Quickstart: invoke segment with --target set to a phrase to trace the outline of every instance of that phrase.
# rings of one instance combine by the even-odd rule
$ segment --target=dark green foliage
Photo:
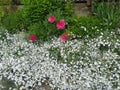
[[[93,13],[96,17],[97,15],[97,18],[102,19],[104,24],[104,26],[105,24],[107,28],[110,29],[114,29],[118,27],[119,27],[120,23],[120,16],[119,18],[120,14],[120,11],[119,2],[117,2],[118,4],[117,6],[116,3],[114,1],[110,2],[109,1],[107,2],[100,2],[102,3],[94,2],[93,6],[94,4],[94,9]]]
[[[58,10],[56,9],[61,9],[59,10],[63,11],[64,15],[71,15],[72,13],[71,9],[72,3],[70,2],[65,3],[64,0],[48,0],[50,1],[46,0],[32,0],[31,2],[27,1],[29,2],[25,1],[24,3],[25,3],[24,9],[22,10],[24,10],[23,15],[26,20],[27,18],[27,21],[30,25],[34,23],[36,23],[40,21],[44,21],[47,15],[52,12]]]
[[[71,9],[72,7],[72,3],[71,1],[67,2],[66,2],[63,0],[30,0],[32,1],[28,0],[21,0],[21,3],[25,6],[22,6],[21,10],[17,11],[18,12],[13,12],[12,14],[4,16],[4,18],[2,18],[2,22],[3,26],[4,26],[9,30],[12,32],[16,32],[16,28],[17,29],[21,30],[19,29],[23,28],[28,31],[34,27],[35,29],[33,30],[37,29],[35,28],[37,22],[39,24],[41,21],[42,25],[37,25],[38,27],[36,28],[42,28],[46,29],[47,27],[52,26],[47,24],[45,26],[45,20],[47,19],[46,17],[50,14],[52,14],[55,10],[55,12],[59,9],[62,13],[62,15],[67,16],[71,16],[73,14],[73,10]],[[33,32],[39,32],[38,29],[35,31]],[[45,31],[40,31],[43,32]],[[47,29],[46,31],[48,31]]]
[[[24,13],[24,18],[26,18],[30,24],[33,23],[39,22],[39,21],[44,19],[47,14],[49,13],[51,6],[51,4],[49,2],[42,0],[37,1],[33,0],[32,0],[30,4],[31,5],[26,5],[24,11],[23,15]]]

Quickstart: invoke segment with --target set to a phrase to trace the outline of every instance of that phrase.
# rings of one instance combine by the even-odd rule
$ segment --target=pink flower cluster
[[[65,29],[66,23],[64,19],[62,19],[58,22],[57,23],[56,25],[57,29],[61,29],[59,30],[64,29]],[[49,24],[50,23],[54,23],[56,19],[57,18],[53,15],[51,15],[48,19]]]
[[[62,30],[65,29],[66,23],[64,19],[59,20],[56,25],[56,26],[58,30]],[[65,34],[61,36],[60,35],[60,40],[64,42],[69,38],[69,36],[67,32],[66,34]],[[50,23],[54,23],[56,19],[57,18],[53,15],[51,15],[48,19],[49,24]]]
[[[66,23],[64,19],[59,20],[56,24],[56,28],[59,30],[61,30],[65,29]],[[63,34],[65,35],[60,36],[60,40],[64,42],[67,41],[68,37],[69,39],[69,34],[67,33]],[[57,18],[53,15],[51,15],[48,19],[49,24],[50,23],[54,23],[56,19]],[[30,35],[29,39],[34,42],[35,41],[37,40],[37,36],[33,34],[31,35]]]

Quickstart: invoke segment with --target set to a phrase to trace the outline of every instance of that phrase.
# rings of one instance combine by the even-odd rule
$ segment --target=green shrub
[[[9,32],[14,33],[17,31],[18,31],[24,27],[23,25],[25,24],[25,20],[22,18],[21,13],[23,12],[19,11],[16,11],[18,12],[15,12],[11,15],[9,15],[3,18],[2,20],[2,24]]]
[[[61,35],[65,32],[66,32],[66,30],[67,26],[66,28],[62,30],[58,30],[56,26],[56,24],[59,20],[64,19],[66,23],[67,22],[69,21],[69,17],[63,15],[63,14],[61,10],[57,10],[53,12],[52,12],[46,16],[44,21],[40,21],[31,25],[29,28],[29,34],[35,34],[38,38],[43,40],[47,40],[47,39],[52,37],[55,36],[59,37]],[[49,24],[48,19],[51,15],[54,15],[56,19],[54,23],[50,23]]]
[[[30,4],[25,6],[24,13],[24,19],[25,17],[28,21],[28,23],[32,24],[33,23],[40,22],[38,21],[43,20],[48,13],[49,10],[50,12],[50,8],[47,7],[51,7],[50,3],[46,0],[47,1],[42,0],[36,1],[37,0],[32,0]]]
[[[23,28],[27,30],[31,29],[33,29],[31,28],[36,26],[36,23],[42,22],[42,23],[46,20],[46,16],[49,14],[51,14],[55,11],[59,9],[63,15],[64,16],[69,16],[73,14],[72,12],[73,12],[71,8],[72,8],[72,3],[71,1],[67,2],[66,2],[63,0],[48,0],[50,1],[46,0],[31,0],[33,1],[25,0],[20,1],[23,2],[21,3],[25,5],[23,7],[19,12],[19,10],[15,12],[14,12],[11,14],[5,15],[3,19],[2,20],[2,24],[11,32],[16,32],[16,29],[19,29]],[[46,27],[48,25],[47,23]],[[38,29],[40,27],[39,25]]]
[[[37,37],[42,39],[43,40],[44,40],[51,37],[56,36],[58,37],[64,33],[67,32],[69,33],[72,38],[72,35],[80,36],[80,38],[94,38],[100,35],[102,34],[100,33],[105,33],[106,36],[109,32],[107,31],[109,31],[108,27],[104,24],[103,25],[103,20],[101,19],[99,19],[93,16],[89,16],[85,17],[87,16],[77,17],[76,15],[74,16],[69,17],[65,16],[64,15],[61,10],[57,10],[53,12],[50,12],[52,13],[47,15],[45,20],[34,24],[29,27],[29,31],[30,29],[29,33],[32,34],[38,35],[37,36]],[[65,29],[66,30],[59,31],[61,30],[57,30],[55,23],[53,24],[49,23],[48,20],[48,19],[51,14],[53,14],[56,18],[56,22],[57,22],[61,19],[65,19],[66,23],[67,21],[67,25]],[[74,37],[77,38],[79,37]]]
[[[64,15],[71,15],[72,13],[72,8],[71,10],[72,6],[72,3],[70,2],[66,2],[66,4],[64,0],[48,0],[50,1],[46,0],[33,0],[30,2],[27,0],[23,0],[24,5],[25,3],[24,10],[24,14],[23,12],[24,19],[27,19],[27,23],[29,23],[29,25],[36,23],[40,21],[44,21],[47,15],[52,12],[58,10],[56,9],[61,9],[59,10],[63,11]]]

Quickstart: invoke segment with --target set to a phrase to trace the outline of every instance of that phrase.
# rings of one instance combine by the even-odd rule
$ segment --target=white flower
[[[52,89],[57,88],[60,90],[66,89],[71,90],[91,90],[93,89],[98,90],[102,90],[103,87],[106,90],[113,90],[113,86],[114,86],[113,82],[119,83],[115,90],[119,90],[120,80],[119,72],[120,70],[120,65],[119,61],[120,57],[115,51],[114,53],[115,49],[120,47],[120,41],[118,40],[114,40],[107,38],[107,40],[103,39],[103,37],[101,36],[97,38],[86,40],[85,44],[83,40],[76,40],[68,41],[65,43],[60,42],[60,40],[56,38],[52,39],[51,43],[45,42],[38,46],[31,43],[26,42],[22,37],[17,37],[19,36],[15,34],[13,35],[8,34],[10,33],[6,33],[7,38],[0,40],[0,78],[5,77],[9,79],[14,81],[16,85],[24,85],[19,88],[20,89],[28,88],[29,86],[33,87],[37,83],[41,87],[43,83],[49,84],[49,85]],[[108,50],[104,51],[100,50],[101,45],[106,46],[104,45],[108,45]],[[66,62],[68,64],[66,64],[62,62]],[[1,82],[0,85],[1,87]]]

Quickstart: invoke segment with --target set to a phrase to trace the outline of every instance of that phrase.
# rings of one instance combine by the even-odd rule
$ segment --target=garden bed
[[[105,2],[99,3],[94,2],[95,9],[90,15],[86,16],[77,16],[73,9],[74,7],[73,1],[64,2],[66,0],[60,0],[58,4],[56,0],[32,0],[31,2],[27,0],[22,0],[25,6],[18,10],[12,13],[6,12],[0,7],[1,12],[0,13],[0,74],[0,90],[61,90],[120,90],[120,38],[119,34],[120,18],[119,19],[120,11],[120,7],[114,7],[114,5],[103,3]]]
[[[0,53],[1,57],[0,66],[0,75],[1,77],[5,77],[10,80],[14,81],[15,88],[11,85],[10,84],[9,89],[10,87],[15,90],[16,90],[20,85],[22,89],[24,87],[33,89],[35,85],[42,85],[44,86],[49,85],[51,89],[59,90],[57,89],[64,90],[68,89],[70,90],[74,89],[85,90],[93,90],[93,89],[97,90],[101,90],[103,89],[108,90],[112,90],[114,89],[119,90],[120,88],[119,76],[120,64],[120,55],[119,57],[120,51],[119,53],[120,47],[120,41],[114,37],[110,39],[109,38],[105,40],[101,36],[97,38],[88,40],[75,39],[71,41],[63,42],[56,38],[52,39],[50,43],[46,42],[42,44],[37,45],[31,42],[26,42],[22,36],[17,37],[19,36],[16,34],[11,35],[7,32],[5,37],[1,36],[1,38],[5,38],[0,40],[0,47],[1,51]],[[111,32],[111,36],[115,35]],[[2,90],[6,87],[1,88]],[[115,50],[117,49],[118,51]]]

